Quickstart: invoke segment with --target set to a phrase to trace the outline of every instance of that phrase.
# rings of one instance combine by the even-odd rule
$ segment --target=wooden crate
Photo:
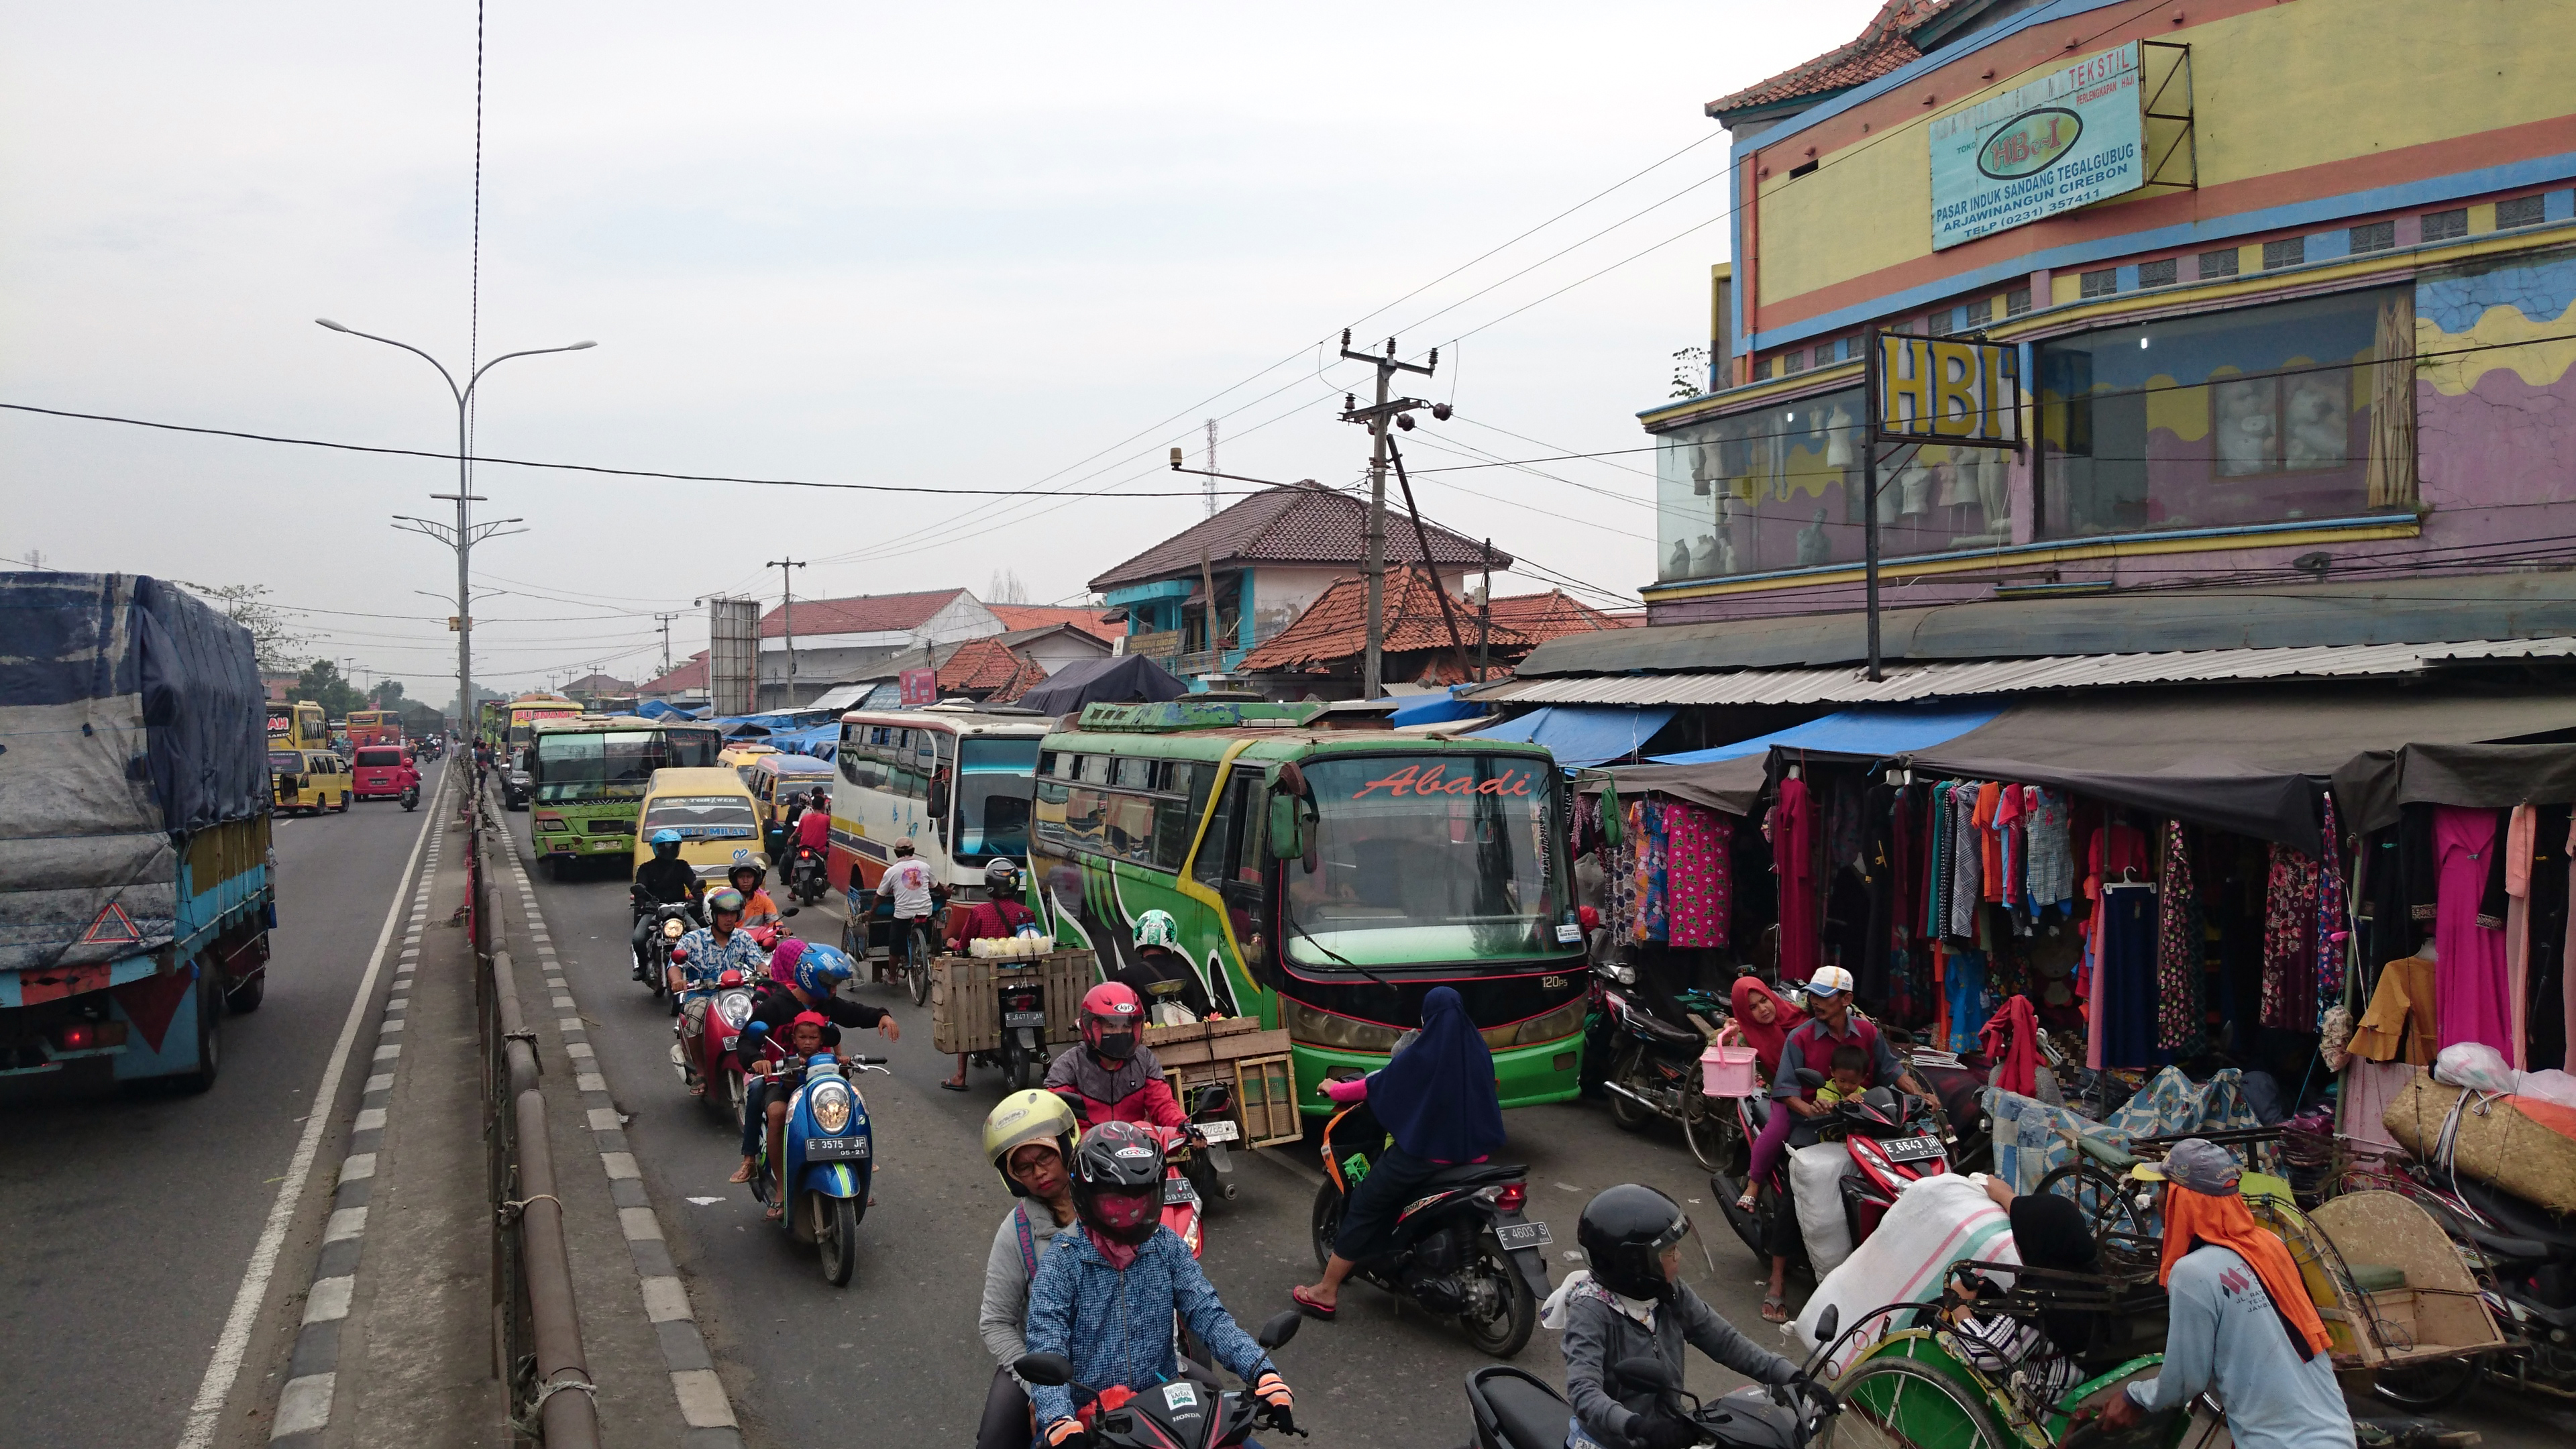
[[[1002,981],[1038,977],[1042,982],[1048,1020],[1046,1039],[1051,1046],[1079,1040],[1079,1001],[1096,976],[1095,955],[1088,951],[1061,951],[1035,958],[1007,959],[949,955],[935,959],[931,968],[932,1045],[942,1053],[989,1051],[1001,1047],[997,988]]]
[[[1284,1051],[1274,1055],[1238,1058],[1233,1061],[1238,1117],[1245,1135],[1245,1145],[1259,1147],[1276,1146],[1299,1140],[1303,1137],[1292,1058]]]
[[[1150,1025],[1142,1030],[1142,1042],[1165,1068],[1205,1063],[1211,1060],[1209,1041],[1210,1023],[1194,1022],[1164,1026]]]

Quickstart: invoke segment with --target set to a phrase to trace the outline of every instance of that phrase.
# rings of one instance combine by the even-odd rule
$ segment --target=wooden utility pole
[[[1346,394],[1344,421],[1365,423],[1372,436],[1371,493],[1366,534],[1367,613],[1362,685],[1363,699],[1375,699],[1383,695],[1385,478],[1388,459],[1388,430],[1396,417],[1413,409],[1432,406],[1419,399],[1390,397],[1390,381],[1398,371],[1429,377],[1436,368],[1438,352],[1435,348],[1423,366],[1397,360],[1395,338],[1387,338],[1383,355],[1355,352],[1350,349],[1350,330],[1344,329],[1340,357],[1371,364],[1376,370],[1375,402],[1362,409]],[[1434,408],[1435,416],[1445,419],[1449,411],[1445,404]]]
[[[786,659],[784,707],[793,709],[797,703],[795,696],[797,670],[792,622],[792,568],[807,566],[805,562],[784,559],[768,562],[765,566],[782,568],[782,621]],[[758,712],[757,685],[757,641],[755,636],[753,648],[754,676],[753,709]]]

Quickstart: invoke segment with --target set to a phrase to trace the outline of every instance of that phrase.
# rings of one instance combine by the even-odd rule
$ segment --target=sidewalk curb
[[[334,1419],[341,1331],[349,1316],[364,1243],[368,1213],[406,1021],[409,996],[448,828],[433,824],[422,852],[386,1002],[379,1013],[376,1040],[346,1143],[320,1251],[304,1299],[304,1310],[271,1422],[269,1443],[303,1449],[319,1449]],[[435,823],[448,794],[444,779],[438,796],[428,803]]]
[[[685,1425],[684,1449],[741,1449],[743,1441],[728,1395],[715,1369],[657,1216],[652,1209],[618,1112],[606,1087],[570,986],[562,970],[523,859],[512,839],[506,853],[509,872],[566,1050],[573,1060],[581,1108],[624,1235],[647,1318],[659,1343],[674,1397]]]

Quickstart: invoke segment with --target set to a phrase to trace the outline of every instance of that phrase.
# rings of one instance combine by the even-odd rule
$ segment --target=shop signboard
[[[2017,347],[1960,339],[1881,332],[1877,337],[1874,381],[1878,412],[1877,433],[1884,440],[1976,446],[2016,446],[2021,442]]]
[[[928,668],[915,668],[899,671],[899,702],[902,707],[925,706],[937,702],[936,670]]]
[[[2091,55],[2004,94],[1933,118],[1929,126],[1933,248],[1941,250],[2137,189],[2147,183],[2139,42]]]

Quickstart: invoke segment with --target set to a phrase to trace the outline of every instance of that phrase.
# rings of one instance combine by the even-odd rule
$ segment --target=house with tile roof
[[[1029,656],[1004,642],[1006,636],[985,636],[961,644],[937,669],[938,694],[942,700],[962,697],[980,703],[1008,703],[1047,677],[1047,669]]]
[[[657,700],[674,705],[687,706],[704,702],[708,694],[709,677],[707,651],[702,650],[668,672],[637,685],[634,691],[642,701]]]
[[[1113,622],[1110,611],[1099,605],[1057,606],[989,603],[985,606],[1003,625],[1007,632],[1023,632],[1056,625],[1070,625],[1105,641],[1113,641],[1125,632],[1123,622]]]
[[[1389,574],[1385,601],[1384,678],[1391,683],[1447,684],[1473,678],[1480,665],[1496,678],[1540,644],[1562,635],[1623,628],[1631,621],[1596,610],[1559,592],[1496,597],[1489,612],[1466,600],[1453,598],[1447,617],[1419,568]],[[1336,581],[1284,630],[1245,654],[1237,667],[1253,687],[1282,698],[1356,698],[1366,637],[1366,579],[1351,574]],[[1462,671],[1449,629],[1453,618],[1468,665]]]
[[[1154,658],[1183,677],[1236,670],[1251,652],[1287,629],[1339,581],[1365,565],[1368,503],[1311,481],[1252,494],[1091,579],[1090,586],[1110,609],[1126,614],[1125,650]],[[1447,592],[1458,594],[1467,575],[1486,567],[1507,568],[1512,558],[1448,530],[1430,527],[1432,562]],[[1422,555],[1409,520],[1393,512],[1384,531],[1389,591]],[[1214,585],[1213,649],[1208,582]]]
[[[792,601],[794,660],[793,699],[789,685],[789,608],[772,606],[759,620],[758,657],[759,700],[763,708],[810,703],[834,683],[865,678],[872,666],[902,650],[953,643],[1006,632],[1006,624],[964,588],[894,594]]]

